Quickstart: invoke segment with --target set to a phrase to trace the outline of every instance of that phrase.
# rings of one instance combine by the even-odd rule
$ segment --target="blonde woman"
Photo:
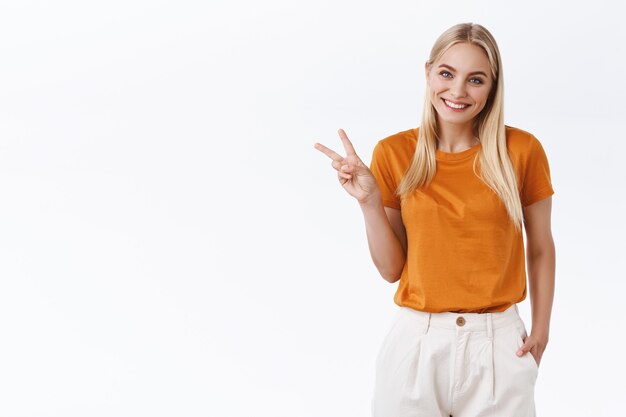
[[[345,157],[316,142],[315,147],[331,158],[341,186],[358,201],[363,212],[370,254],[383,279],[391,283],[399,282],[394,299],[399,308],[377,356],[371,408],[373,417],[476,417],[480,416],[535,417],[534,389],[542,355],[547,344],[554,289],[555,249],[551,231],[551,202],[553,191],[547,157],[539,140],[529,132],[503,123],[503,72],[499,50],[491,33],[481,25],[466,22],[447,29],[436,41],[425,65],[426,93],[420,127],[401,131],[378,141],[369,167],[358,157],[344,130],[338,130],[346,152]],[[529,294],[532,312],[532,329],[529,335],[516,305]],[[526,285],[526,261],[528,265],[529,290]],[[527,235],[525,251],[522,227]]]

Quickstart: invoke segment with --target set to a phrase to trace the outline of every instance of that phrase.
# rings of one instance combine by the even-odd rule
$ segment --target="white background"
[[[488,28],[497,39],[504,63],[506,124],[535,133],[549,156],[553,183],[553,232],[557,249],[557,281],[549,344],[542,359],[535,392],[539,416],[614,416],[624,411],[626,400],[623,395],[626,274],[624,270],[624,183],[626,71],[623,13],[610,1],[576,5],[571,2],[411,1],[244,1],[218,4],[196,1],[19,1],[0,3],[0,416],[229,416],[298,417],[369,416],[375,357],[397,307],[392,300],[396,287],[381,279],[369,256],[362,214],[355,200],[341,188],[328,158],[312,146],[317,141],[345,155],[336,129],[345,129],[362,159],[369,164],[374,144],[383,137],[418,126],[425,84],[423,64],[437,35],[458,22],[477,22]],[[519,307],[530,331],[530,306],[528,298]]]

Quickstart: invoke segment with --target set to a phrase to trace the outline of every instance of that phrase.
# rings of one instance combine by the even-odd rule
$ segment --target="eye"
[[[484,84],[484,83],[481,78],[473,78],[470,80],[475,80],[478,82],[471,82],[478,85]],[[447,71],[444,70],[439,73],[441,75],[445,78],[451,78],[447,76],[444,74],[448,74],[451,75],[451,73]]]

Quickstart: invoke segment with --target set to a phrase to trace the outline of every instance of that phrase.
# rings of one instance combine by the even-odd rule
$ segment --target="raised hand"
[[[366,203],[375,198],[380,198],[380,192],[375,178],[366,164],[363,163],[356,153],[351,143],[343,129],[339,129],[338,132],[344,146],[346,153],[346,157],[343,157],[332,150],[319,143],[315,143],[314,147],[322,152],[332,159],[331,166],[337,171],[339,182],[348,193],[357,199],[360,204]]]

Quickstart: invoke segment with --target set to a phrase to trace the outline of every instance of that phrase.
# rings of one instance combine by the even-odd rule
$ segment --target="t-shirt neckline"
[[[473,155],[479,151],[482,145],[483,144],[479,143],[465,150],[458,152],[445,152],[438,149],[436,151],[436,160],[458,160],[463,159],[469,156]]]
[[[449,161],[454,161],[464,159],[476,153],[481,149],[482,143],[479,143],[463,151],[459,152],[446,152],[436,149],[436,153],[435,156],[436,160]],[[418,128],[413,128],[412,132],[416,142],[418,138]]]

